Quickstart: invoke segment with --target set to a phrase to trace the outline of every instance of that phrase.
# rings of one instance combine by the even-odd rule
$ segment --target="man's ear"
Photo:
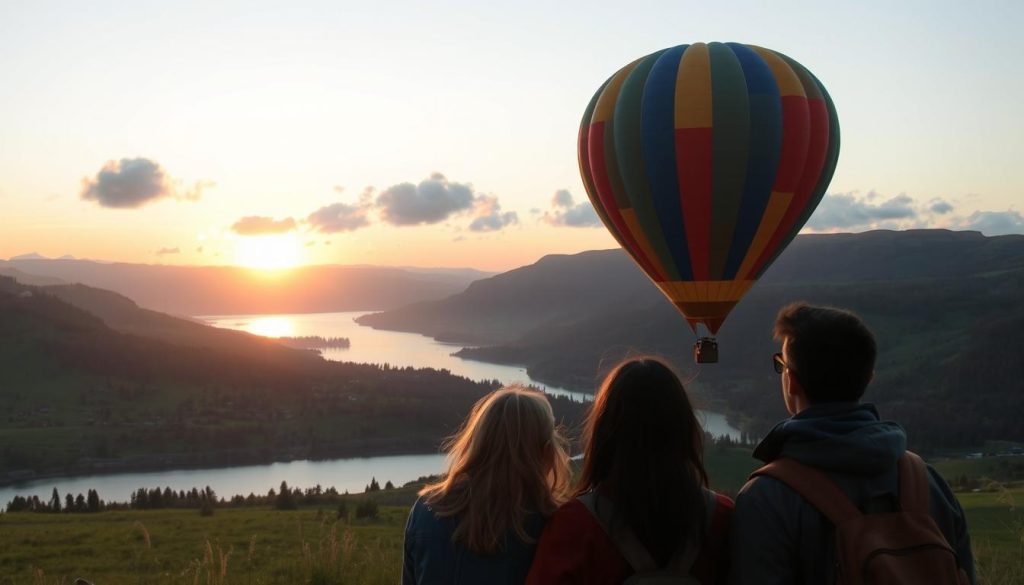
[[[798,396],[805,399],[805,392],[797,378],[793,374],[791,369],[787,367],[784,371],[784,375],[787,376],[789,393],[794,396]]]

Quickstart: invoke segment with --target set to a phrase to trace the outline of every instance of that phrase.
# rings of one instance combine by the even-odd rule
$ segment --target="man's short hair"
[[[811,404],[830,402],[860,401],[872,377],[877,350],[873,334],[854,313],[841,309],[814,306],[800,302],[783,307],[777,316],[774,333],[777,339],[788,340],[788,364]]]

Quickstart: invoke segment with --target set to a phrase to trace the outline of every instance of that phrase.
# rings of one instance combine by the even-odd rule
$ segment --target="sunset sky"
[[[615,246],[589,207],[576,164],[576,134],[582,111],[601,82],[625,63],[661,48],[696,41],[733,41],[761,45],[790,55],[816,74],[834,98],[842,129],[842,153],[829,193],[807,226],[816,231],[860,231],[873,228],[945,227],[981,230],[990,235],[1023,232],[1024,76],[1019,75],[1024,13],[1021,2],[624,2],[580,1],[496,3],[440,0],[433,2],[59,2],[6,0],[0,6],[0,259],[30,252],[143,263],[280,265],[323,263],[472,267],[502,271],[547,255]]]

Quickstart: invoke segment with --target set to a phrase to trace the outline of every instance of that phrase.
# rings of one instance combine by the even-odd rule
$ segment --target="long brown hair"
[[[679,550],[694,538],[699,539],[705,530],[705,502],[701,489],[707,485],[707,475],[703,465],[703,432],[682,383],[668,365],[656,358],[645,357],[623,361],[607,376],[595,399],[585,427],[585,456],[577,493],[596,490],[612,500],[615,506],[616,522],[625,522],[659,563],[664,564]]]
[[[442,517],[458,517],[453,538],[474,552],[483,554],[496,552],[501,549],[510,530],[525,543],[531,540],[524,527],[527,516],[533,513],[549,516],[568,497],[570,473],[565,441],[557,430],[551,406],[543,393],[520,387],[505,387],[485,396],[476,403],[460,431],[447,442],[449,465],[448,473],[441,481],[423,488],[419,493],[435,513]]]

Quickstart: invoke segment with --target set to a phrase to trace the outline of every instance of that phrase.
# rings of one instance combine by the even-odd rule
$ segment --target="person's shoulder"
[[[595,517],[579,499],[572,498],[560,506],[547,521],[544,532],[552,536],[562,533],[578,535],[594,531],[602,532],[600,525]]]
[[[791,508],[799,505],[804,500],[798,492],[785,483],[775,478],[766,476],[756,476],[747,481],[736,497],[734,505],[736,515],[742,515],[752,508],[762,509],[769,508]]]
[[[411,507],[406,529],[421,535],[425,535],[438,532],[444,531],[445,528],[443,519],[438,516],[428,503],[424,497],[420,496]]]
[[[730,497],[724,494],[710,490],[715,499],[716,510],[722,510],[731,513],[735,506],[734,500]]]
[[[561,505],[554,513],[548,522],[566,522],[577,523],[583,521],[593,521],[596,525],[596,520],[583,502],[576,498],[572,498]]]
[[[424,497],[419,495],[411,507],[411,513],[417,515],[421,515],[428,514],[432,515],[432,512]]]

